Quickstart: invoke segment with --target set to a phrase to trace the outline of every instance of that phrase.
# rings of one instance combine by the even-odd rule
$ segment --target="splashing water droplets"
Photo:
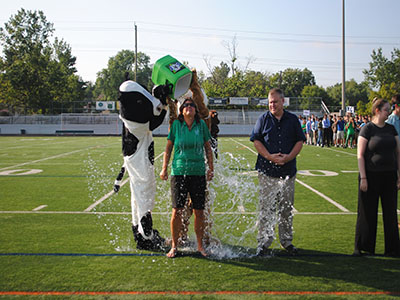
[[[268,236],[279,221],[276,214],[261,216],[257,215],[258,207],[259,189],[257,177],[253,176],[254,172],[253,161],[249,162],[245,157],[227,152],[219,151],[218,159],[214,163],[214,179],[209,182],[205,213],[211,222],[210,227],[211,237],[207,244],[206,249],[213,259],[225,259],[254,256],[257,245],[258,222],[259,218],[267,218],[268,225],[263,235]],[[123,252],[137,251],[131,229],[131,219],[130,192],[129,183],[117,193],[112,195],[93,209],[101,225],[107,233],[108,242],[114,251]],[[119,171],[122,161],[105,163],[106,156],[100,156],[96,149],[90,152],[85,162],[85,171],[87,175],[88,189],[88,198],[94,203],[112,190],[115,177]],[[162,237],[170,237],[170,230],[169,223],[172,209],[171,204],[170,182],[161,180],[157,177],[161,170],[161,163],[158,159],[155,163],[155,172],[157,180],[155,206],[153,213],[153,224]],[[197,250],[195,234],[193,228],[194,221],[192,216],[188,230],[189,242],[179,250],[192,252]],[[272,191],[267,197],[276,197]],[[283,184],[276,188],[282,190]],[[113,211],[117,214],[105,214]],[[129,174],[124,174],[126,180]]]

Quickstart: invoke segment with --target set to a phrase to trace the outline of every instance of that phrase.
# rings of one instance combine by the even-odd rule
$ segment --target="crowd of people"
[[[361,115],[348,113],[344,116],[339,116],[335,114],[331,115],[325,114],[321,117],[313,115],[307,117],[299,116],[299,121],[303,130],[303,131],[307,138],[306,143],[308,145],[313,145],[323,147],[329,147],[356,148],[358,136],[361,128],[371,121],[371,116],[367,115]]]

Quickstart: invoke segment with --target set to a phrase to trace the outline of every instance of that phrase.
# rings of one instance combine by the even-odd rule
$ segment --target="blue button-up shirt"
[[[322,127],[325,129],[329,128],[331,124],[330,120],[328,119],[330,118],[325,118],[327,119],[323,119],[322,122]]]
[[[250,139],[253,142],[258,139],[271,154],[277,153],[288,154],[290,153],[297,142],[306,140],[305,136],[298,120],[297,116],[285,110],[280,120],[274,117],[270,111],[268,111],[259,117],[253,130]],[[257,170],[271,177],[292,177],[297,173],[296,164],[296,158],[282,166],[278,166],[258,154],[256,165]]]
[[[398,116],[393,112],[388,118],[386,121],[386,123],[392,124],[395,128],[399,136],[400,136],[400,120],[399,116]]]

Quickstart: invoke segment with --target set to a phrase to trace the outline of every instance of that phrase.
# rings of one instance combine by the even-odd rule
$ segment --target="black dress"
[[[397,170],[396,149],[397,145],[395,137],[397,133],[393,125],[387,124],[381,128],[370,122],[361,129],[360,135],[368,140],[367,146],[364,155],[368,190],[365,192],[358,190],[358,211],[355,238],[355,254],[366,252],[373,254],[375,253],[378,208],[379,198],[381,199],[384,229],[385,249],[385,255],[394,256],[400,256],[400,246],[397,216]]]

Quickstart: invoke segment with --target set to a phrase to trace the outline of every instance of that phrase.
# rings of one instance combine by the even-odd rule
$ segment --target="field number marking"
[[[310,176],[336,176],[339,174],[337,173],[332,171],[322,170],[299,170],[297,173],[301,175]],[[313,173],[316,172],[318,173]]]
[[[0,176],[7,176],[11,175],[16,176],[30,175],[37,174],[43,171],[44,170],[38,169],[17,169],[13,170],[9,170],[0,172]]]

